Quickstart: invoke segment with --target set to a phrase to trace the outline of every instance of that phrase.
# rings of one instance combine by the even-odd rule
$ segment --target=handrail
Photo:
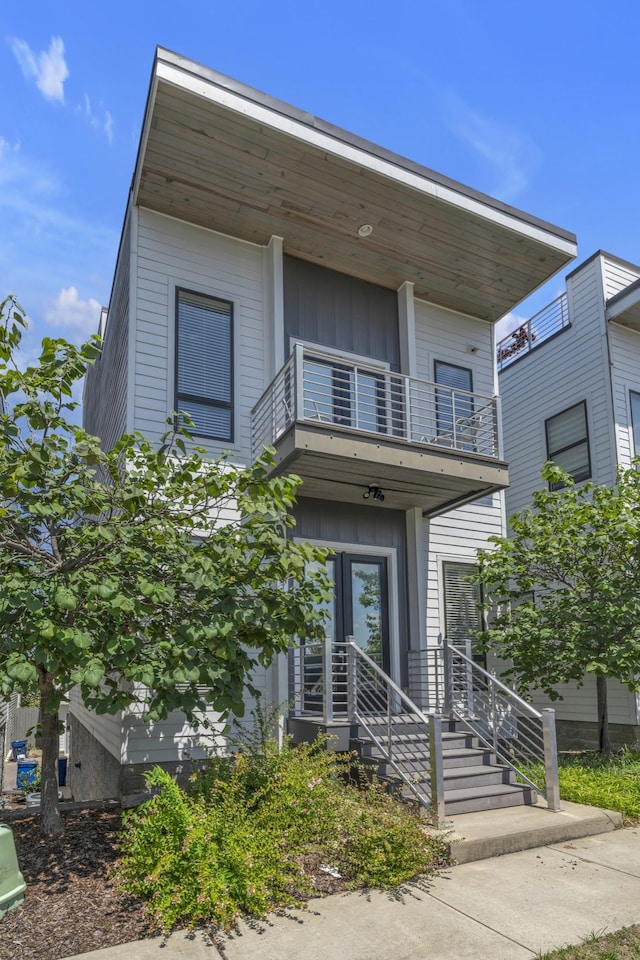
[[[553,301],[547,305],[498,342],[496,350],[496,358],[499,372],[516,360],[527,354],[571,325],[570,320],[567,294],[563,293]]]
[[[349,659],[349,715],[367,734],[389,764],[421,804],[431,808],[439,823],[444,822],[444,781],[442,765],[442,728],[440,715],[426,715],[367,653],[351,638],[347,637],[345,644]],[[421,758],[405,751],[398,753],[402,735],[415,738],[416,734],[423,742]],[[377,710],[384,706],[383,721]],[[424,757],[428,755],[429,766],[425,768]],[[371,678],[375,678],[375,688],[371,689]]]
[[[541,720],[543,714],[522,698],[511,688],[505,684],[494,674],[482,667],[466,654],[458,647],[454,647],[456,655],[473,667],[476,672],[503,692],[531,716]],[[451,649],[450,641],[444,640],[446,646]]]
[[[310,349],[297,342],[290,356],[254,406],[251,413],[253,457],[257,457],[264,446],[273,444],[296,421],[317,427],[381,437],[393,442],[450,448],[462,453],[493,458],[499,458],[497,398],[409,376],[367,360],[361,362],[318,349]]]
[[[501,762],[512,768],[519,778],[545,796],[549,809],[560,811],[557,752],[555,733],[555,711],[551,709],[539,711],[476,662],[459,648],[444,639],[444,670],[445,692],[444,713],[463,722],[479,739],[492,749]]]

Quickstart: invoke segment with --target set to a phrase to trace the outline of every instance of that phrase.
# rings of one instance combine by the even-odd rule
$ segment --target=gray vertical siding
[[[314,264],[285,255],[283,263],[285,355],[289,355],[289,341],[292,337],[388,362],[393,371],[400,370],[399,326],[397,292]]]
[[[347,503],[331,502],[301,497],[294,510],[296,524],[294,535],[300,539],[328,541],[338,552],[343,544],[355,544],[374,547],[394,547],[397,552],[399,624],[399,649],[403,684],[407,683],[406,668],[408,641],[407,606],[407,573],[406,520],[404,511],[355,505]]]

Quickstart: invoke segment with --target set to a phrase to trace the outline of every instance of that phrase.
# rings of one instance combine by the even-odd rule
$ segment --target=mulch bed
[[[117,859],[117,836],[121,829],[121,811],[82,810],[64,813],[65,833],[61,838],[46,841],[40,833],[38,816],[11,822],[21,871],[27,884],[24,904],[8,913],[0,922],[0,960],[52,960],[148,937],[153,935],[140,903],[129,895],[118,892],[109,879],[108,872]]]
[[[62,838],[46,841],[40,834],[38,816],[11,822],[14,835],[19,864],[27,885],[24,904],[8,913],[0,922],[0,960],[54,960],[158,935],[147,920],[141,902],[127,894],[117,891],[108,874],[118,857],[117,839],[121,829],[121,810],[87,810],[63,812],[66,832]],[[318,895],[325,896],[345,889],[342,881],[327,875],[312,856],[305,864],[306,872],[315,874],[314,883]]]

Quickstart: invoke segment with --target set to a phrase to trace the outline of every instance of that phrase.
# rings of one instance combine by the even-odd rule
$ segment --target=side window
[[[445,625],[445,634],[449,640],[466,640],[483,628],[480,585],[476,582],[471,582],[467,579],[478,572],[478,567],[474,564],[451,562],[444,562],[443,567]]]
[[[175,409],[189,415],[194,425],[191,429],[194,435],[214,439],[231,441],[233,437],[233,310],[230,302],[178,288],[176,292],[176,344]]]
[[[633,440],[633,456],[640,456],[640,393],[634,391],[630,391],[630,399],[631,421]]]
[[[582,401],[545,421],[547,448],[547,457],[571,475],[577,483],[591,477],[591,470],[586,408],[586,402]],[[552,489],[559,489],[559,485],[553,485]]]

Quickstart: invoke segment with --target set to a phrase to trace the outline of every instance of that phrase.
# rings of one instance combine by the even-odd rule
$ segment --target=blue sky
[[[99,305],[107,303],[155,46],[162,45],[302,108],[462,182],[577,233],[581,260],[600,248],[640,264],[640,73],[638,69],[639,4],[631,0],[606,5],[592,0],[524,3],[513,0],[367,0],[328,0],[315,6],[296,2],[130,1],[95,5],[70,0],[35,0],[28,4],[4,4],[0,17],[0,296],[15,292],[33,319],[29,351],[43,334],[63,335],[78,341],[97,329]],[[555,297],[563,285],[559,276],[516,311],[526,317]]]

